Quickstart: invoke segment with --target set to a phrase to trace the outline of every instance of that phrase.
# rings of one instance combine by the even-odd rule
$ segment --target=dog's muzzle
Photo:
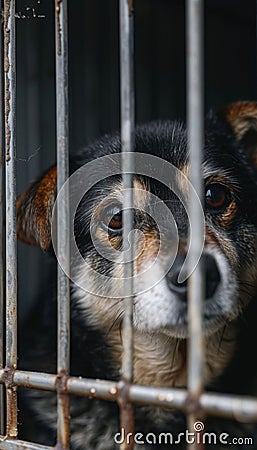
[[[181,302],[187,302],[188,294],[188,279],[181,283],[178,280],[178,278],[185,261],[185,255],[178,255],[175,260],[171,268],[167,274],[166,277],[167,284],[171,292],[175,294]],[[221,281],[221,276],[217,264],[215,260],[211,255],[207,254],[203,254],[201,260],[204,272],[205,278],[205,296],[206,300],[211,299],[215,293]]]

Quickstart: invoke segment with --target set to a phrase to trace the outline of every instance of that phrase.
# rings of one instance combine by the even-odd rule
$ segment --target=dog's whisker
[[[176,353],[177,355],[177,352],[179,344],[179,340],[178,337],[175,341],[173,353],[172,357],[171,368],[172,369],[174,364]]]
[[[119,328],[119,333],[121,344],[122,345],[123,345],[122,334],[123,319],[123,316],[120,321]]]
[[[110,304],[109,309],[111,309],[118,305],[118,304],[123,303],[121,302],[125,300],[122,298],[120,298],[117,302]]]
[[[245,289],[243,289],[241,288],[240,290],[242,294],[249,296],[249,298],[252,298],[252,293]],[[243,301],[242,302],[243,304]]]
[[[119,312],[119,313],[113,322],[111,326],[108,330],[106,334],[108,336],[111,331],[115,326],[121,318],[123,316],[124,312],[125,311],[123,311]]]
[[[221,337],[219,341],[218,350],[218,352],[220,352],[221,346],[225,333],[227,326],[227,324],[225,324],[222,330]]]

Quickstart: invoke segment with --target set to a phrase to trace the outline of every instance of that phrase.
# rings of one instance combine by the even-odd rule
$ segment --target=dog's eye
[[[102,227],[110,233],[113,234],[121,234],[122,230],[122,211],[120,206],[116,205],[111,205],[104,209],[102,213],[101,222]]]
[[[205,199],[206,207],[214,212],[218,213],[222,213],[227,207],[230,204],[231,200],[231,195],[229,190],[225,185],[218,183],[211,183],[206,187],[205,194]]]

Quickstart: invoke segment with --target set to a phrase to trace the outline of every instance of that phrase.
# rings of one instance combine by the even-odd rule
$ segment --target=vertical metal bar
[[[6,190],[6,365],[9,370],[7,373],[7,428],[6,435],[13,438],[17,437],[17,395],[16,388],[12,383],[12,370],[16,369],[17,361],[17,259],[16,236],[16,173],[15,169],[16,149],[16,69],[15,34],[15,0],[5,0],[4,5],[4,60],[5,82],[5,146]]]
[[[191,177],[191,181],[201,201],[203,197],[203,190],[201,170],[201,166],[204,144],[204,103],[203,98],[204,92],[203,81],[203,0],[187,0],[187,117],[189,137]],[[202,370],[203,372],[203,347],[202,324],[202,311],[204,287],[201,264],[198,265],[189,279],[189,352],[188,375],[188,387],[191,401],[192,411],[188,418],[190,431],[194,431],[194,424],[199,418],[196,412],[197,411],[198,399],[203,387]],[[199,248],[201,248],[201,222],[200,205],[193,203],[193,194],[189,201],[189,213],[191,225],[191,234],[193,238],[191,258],[189,262],[189,271],[191,272],[194,261]],[[202,446],[197,443],[189,446],[191,450]]]
[[[255,79],[257,79],[257,0],[255,0]],[[257,94],[257,84],[255,81],[255,88],[254,93],[255,91],[255,98]]]
[[[120,392],[120,408],[121,426],[125,431],[125,437],[129,433],[133,433],[134,422],[133,417],[133,409],[132,405],[127,398],[129,384],[132,380],[133,374],[133,293],[134,251],[133,239],[130,240],[130,244],[129,251],[127,251],[128,235],[133,229],[134,216],[133,215],[133,173],[135,172],[133,152],[134,148],[134,72],[133,59],[134,55],[133,34],[133,0],[120,0],[120,74],[121,104],[121,138],[122,160],[122,171],[124,192],[123,207],[123,246],[124,258],[124,279],[125,311],[123,325],[123,348],[122,371],[123,388]],[[123,450],[133,448],[133,439],[128,443],[126,441],[120,446]]]
[[[3,335],[4,325],[3,316],[4,312],[3,305],[4,298],[3,297],[3,269],[4,265],[3,256],[3,158],[4,154],[3,149],[4,144],[3,139],[4,120],[3,117],[3,55],[3,31],[2,27],[3,23],[2,16],[2,2],[0,2],[0,9],[1,13],[0,24],[0,369],[3,368]],[[0,433],[4,435],[4,399],[3,384],[0,387]]]
[[[57,190],[59,191],[69,175],[69,137],[68,114],[68,27],[67,0],[55,0],[55,7],[56,47],[56,98],[57,142]],[[57,289],[58,305],[58,358],[57,365],[60,384],[60,388],[64,388],[69,374],[70,356],[70,288],[69,279],[65,274],[60,266],[58,266],[58,285]],[[69,197],[63,202],[59,202],[58,207],[57,239],[58,251],[58,256],[65,266],[66,273],[69,273],[70,261],[69,238]],[[57,412],[58,416],[57,431],[57,447],[65,450],[69,448],[69,438],[70,432],[69,415],[69,395],[59,391],[57,402]]]

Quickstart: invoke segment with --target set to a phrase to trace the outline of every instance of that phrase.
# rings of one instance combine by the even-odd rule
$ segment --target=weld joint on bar
[[[200,402],[201,393],[198,393],[200,394],[196,396],[195,393],[188,392],[188,393],[185,400],[184,409],[187,414],[192,414],[199,418],[199,419],[204,416],[204,412]]]
[[[120,423],[123,428],[125,432],[125,437],[126,435],[125,442],[121,446],[121,450],[133,450],[134,446],[134,442],[133,438],[134,432],[134,422],[133,405],[129,398],[130,394],[131,383],[129,382],[127,378],[123,377],[118,383],[117,388],[117,400],[120,410]],[[127,441],[127,438],[130,434],[131,440]]]
[[[69,377],[67,374],[66,370],[62,369],[64,370],[59,371],[59,372],[56,377],[56,390],[57,394],[68,394],[67,384],[68,384]]]
[[[58,441],[54,448],[57,450],[67,450],[67,449],[63,447],[62,443],[59,441]]]
[[[69,396],[67,385],[69,378],[65,369],[59,371],[56,377],[56,391],[58,395],[61,400],[63,417],[65,421],[62,436],[58,436],[58,440],[56,446],[56,450],[67,450],[69,447],[70,429],[69,431],[70,409],[70,394]]]
[[[122,408],[126,408],[128,404],[132,404],[131,403],[129,399],[131,383],[126,379],[124,377],[118,382],[117,387],[117,401],[121,409]]]
[[[6,366],[4,369],[3,382],[4,386],[5,384],[6,389],[11,389],[16,388],[16,384],[14,381],[14,376],[16,369],[17,368],[11,368]]]
[[[61,442],[59,441],[58,441],[55,447],[54,448],[54,449],[59,450],[66,450],[63,446]]]

